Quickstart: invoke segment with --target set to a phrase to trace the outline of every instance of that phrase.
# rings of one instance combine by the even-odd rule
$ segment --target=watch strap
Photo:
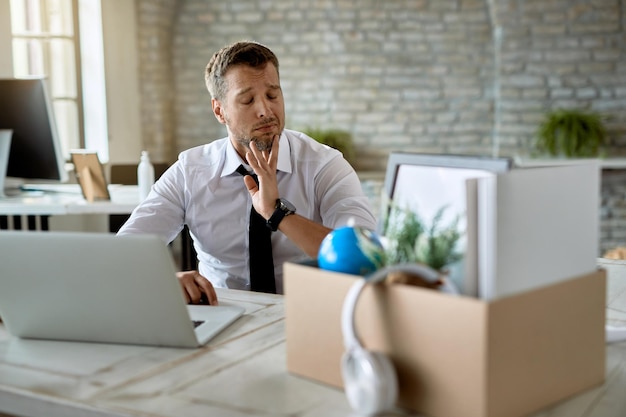
[[[280,223],[284,218],[289,215],[294,213],[296,211],[290,209],[285,205],[281,199],[276,199],[276,209],[270,217],[266,222],[266,226],[273,231],[277,231]],[[287,204],[291,205],[290,203]]]

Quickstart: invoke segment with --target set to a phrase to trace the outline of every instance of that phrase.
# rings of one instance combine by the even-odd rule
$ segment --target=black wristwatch
[[[296,212],[296,208],[292,203],[285,199],[281,198],[276,200],[275,210],[271,216],[266,222],[267,227],[274,231],[278,230],[278,226],[283,219],[283,218]]]

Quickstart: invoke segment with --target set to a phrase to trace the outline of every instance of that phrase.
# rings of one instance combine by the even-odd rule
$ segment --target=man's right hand
[[[194,271],[183,271],[176,274],[183,291],[187,303],[192,304],[203,304],[218,305],[218,300],[215,290],[210,281],[203,276],[198,271],[192,270]]]

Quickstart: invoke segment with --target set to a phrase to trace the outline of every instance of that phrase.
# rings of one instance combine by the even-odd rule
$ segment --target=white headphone
[[[355,332],[354,315],[358,298],[364,287],[369,283],[375,284],[383,281],[389,273],[398,271],[418,275],[429,283],[436,283],[440,278],[440,273],[424,265],[407,263],[390,266],[378,270],[354,283],[349,290],[344,301],[342,312],[342,330],[346,352],[342,355],[341,365],[344,387],[349,403],[354,410],[362,414],[376,414],[393,408],[397,400],[398,392],[398,384],[396,372],[390,359],[381,352],[367,351],[361,344]],[[441,291],[453,293],[458,293],[451,283],[444,281]]]

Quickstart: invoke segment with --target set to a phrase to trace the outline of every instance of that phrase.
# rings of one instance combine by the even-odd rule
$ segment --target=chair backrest
[[[112,164],[110,167],[110,184],[135,185],[138,183],[137,171],[138,165],[136,164]],[[158,163],[153,162],[155,173],[155,180],[157,179],[169,168],[170,164],[162,162]]]

